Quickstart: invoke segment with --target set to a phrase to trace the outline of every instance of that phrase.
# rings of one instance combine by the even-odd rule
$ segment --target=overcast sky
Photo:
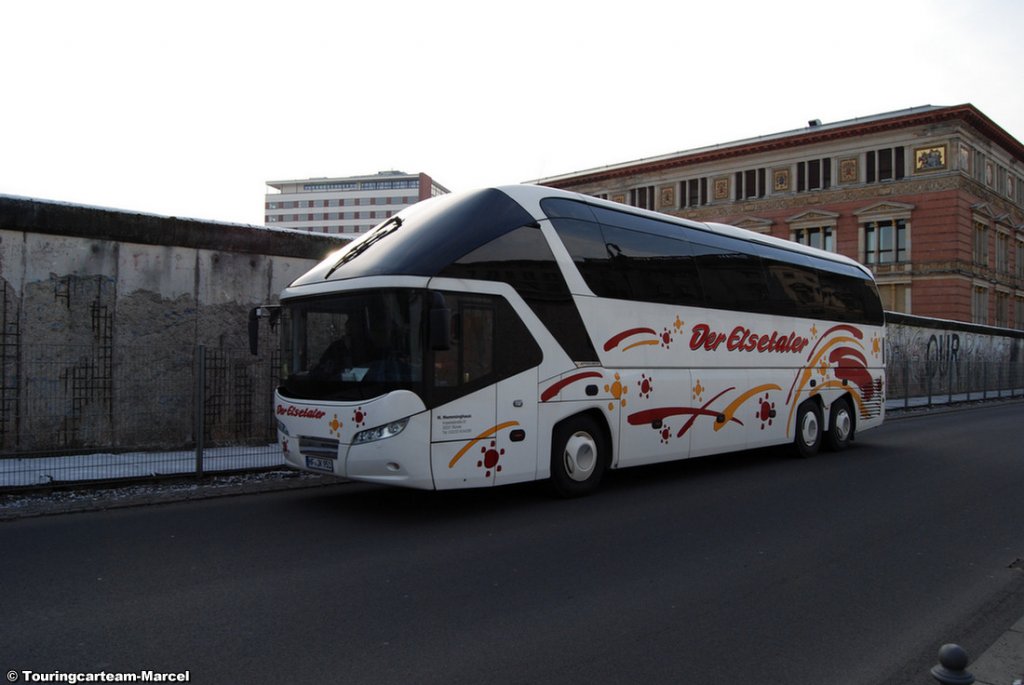
[[[452,190],[511,183],[804,127],[811,118],[827,123],[922,105],[973,104],[1017,139],[1024,141],[1024,3],[1019,0],[926,0],[661,2],[524,0],[508,3],[405,0],[116,2],[104,0],[42,0],[1,3],[0,193],[219,221],[262,224],[266,180],[357,175],[388,169],[427,173]]]

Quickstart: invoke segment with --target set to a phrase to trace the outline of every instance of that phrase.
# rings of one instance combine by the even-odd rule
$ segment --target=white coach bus
[[[548,479],[559,494],[570,496],[594,491],[606,470],[785,443],[809,457],[823,445],[842,450],[858,432],[880,425],[884,417],[884,316],[870,271],[846,257],[723,225],[696,223],[546,187],[510,186],[442,196],[409,207],[332,255],[284,290],[279,307],[258,308],[251,321],[269,315],[281,329],[283,375],[274,399],[280,445],[289,466],[364,481],[439,490]]]

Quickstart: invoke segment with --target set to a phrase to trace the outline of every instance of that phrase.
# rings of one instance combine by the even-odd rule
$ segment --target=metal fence
[[[280,362],[276,354],[257,358],[242,349],[158,346],[105,347],[101,346],[24,345],[19,354],[0,357],[0,491],[52,484],[249,470],[284,465],[277,445],[272,400]],[[887,370],[887,407],[890,411],[942,404],[1024,396],[1024,363],[964,362],[945,368],[928,361],[901,361]]]
[[[898,409],[994,399],[1024,397],[1024,362],[961,361],[954,365],[944,365],[932,360],[903,360],[887,368],[887,409]]]
[[[275,466],[284,463],[276,444],[275,423],[271,408],[279,365],[276,356],[254,357],[247,350],[199,347],[23,345],[19,355],[3,359],[0,371],[0,490],[74,481],[100,481],[138,477],[204,473]]]

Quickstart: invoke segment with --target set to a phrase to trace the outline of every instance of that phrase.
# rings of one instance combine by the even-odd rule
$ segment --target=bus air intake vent
[[[339,443],[338,439],[330,439],[304,436],[300,436],[299,441],[299,452],[305,456],[335,459],[338,457]]]

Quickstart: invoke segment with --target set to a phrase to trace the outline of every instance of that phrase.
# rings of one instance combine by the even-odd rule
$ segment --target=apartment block
[[[267,181],[268,191],[265,197],[265,221],[266,225],[323,233],[359,235],[406,207],[422,200],[450,192],[425,173],[410,174],[399,171],[382,171],[372,175],[275,181]]]

